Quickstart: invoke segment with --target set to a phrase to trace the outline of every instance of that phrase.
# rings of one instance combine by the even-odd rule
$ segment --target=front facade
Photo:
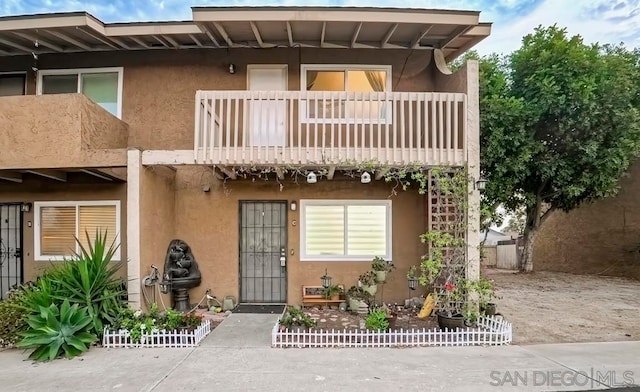
[[[412,189],[405,191],[383,178],[388,169],[427,170],[431,167],[468,168],[471,178],[479,178],[478,64],[470,62],[452,74],[446,64],[490,34],[490,25],[479,23],[477,12],[380,9],[324,8],[193,8],[193,21],[125,24],[105,24],[85,13],[0,18],[0,139],[4,150],[0,158],[0,229],[6,257],[0,276],[0,289],[37,277],[38,272],[75,249],[74,236],[103,227],[121,244],[119,254],[132,306],[144,306],[150,294],[142,283],[154,264],[162,269],[169,242],[176,237],[189,243],[202,275],[202,284],[190,292],[192,300],[200,299],[208,288],[219,298],[232,295],[242,302],[300,303],[302,285],[318,285],[325,269],[337,284],[351,287],[376,255],[393,261],[396,268],[384,290],[384,301],[398,301],[409,295],[404,277],[409,266],[417,264],[425,250],[418,237],[438,219],[430,206],[430,198]],[[468,275],[477,274],[477,216],[469,215]],[[469,182],[470,212],[478,203],[478,193]]]

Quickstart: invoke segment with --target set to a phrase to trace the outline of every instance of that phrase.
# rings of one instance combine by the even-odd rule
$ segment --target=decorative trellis
[[[468,206],[468,195],[466,190],[467,180],[464,168],[454,169],[448,167],[446,171],[440,168],[433,168],[428,170],[428,187],[427,191],[428,213],[428,224],[427,231],[436,231],[449,234],[455,238],[465,241],[468,220],[467,216]],[[467,251],[466,246],[455,246],[443,248],[444,258],[444,270],[436,284],[436,289],[441,293],[443,284],[446,276],[466,276],[467,258]],[[455,186],[465,188],[463,192],[456,192]],[[434,244],[428,244],[430,249]]]
[[[424,329],[402,329],[390,331],[349,330],[321,329],[302,330],[304,329],[281,330],[279,323],[274,326],[272,332],[272,347],[279,348],[326,348],[337,347],[344,348],[395,347],[466,346],[481,345],[492,346],[509,345],[512,341],[512,324],[500,317],[480,317],[476,327],[468,327],[455,330]]]

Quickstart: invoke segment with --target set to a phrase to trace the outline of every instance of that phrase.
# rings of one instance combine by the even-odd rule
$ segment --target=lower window
[[[376,256],[391,260],[391,243],[392,238],[391,229],[391,201],[387,200],[301,200],[301,261],[329,261],[333,260],[358,261],[369,261]]]
[[[80,251],[80,247],[77,242],[76,237],[84,248],[88,249],[87,233],[91,241],[93,241],[97,231],[107,234],[106,247],[110,246],[119,237],[120,229],[120,201],[88,201],[68,202],[34,202],[35,222],[35,260],[61,260],[69,257]],[[114,257],[114,261],[120,260],[120,249],[118,248]]]

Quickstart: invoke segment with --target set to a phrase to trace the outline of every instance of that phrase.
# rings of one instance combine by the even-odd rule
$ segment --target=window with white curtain
[[[90,240],[94,240],[96,232],[106,233],[106,247],[110,246],[114,241],[119,242],[120,226],[120,201],[64,201],[60,202],[34,202],[35,222],[35,260],[61,260],[69,257],[80,251],[80,247],[76,241],[76,237],[85,249],[88,249],[87,232]],[[120,250],[119,247],[113,261],[120,260]]]
[[[341,261],[369,261],[377,255],[391,261],[391,245],[392,241],[391,224],[391,201],[387,200],[301,200],[301,261]]]
[[[376,100],[350,99],[346,98],[344,94],[339,99],[334,92],[368,93],[391,91],[391,66],[359,65],[346,65],[306,64],[301,66],[301,86],[303,91],[324,92],[329,92],[316,99],[308,99],[306,105],[303,105],[302,120],[312,122],[326,122],[357,121],[368,123],[384,123],[390,116],[388,104]]]
[[[46,94],[81,93],[117,117],[121,118],[122,76],[122,68],[96,68],[94,69],[62,70],[41,70],[39,73],[38,94]]]

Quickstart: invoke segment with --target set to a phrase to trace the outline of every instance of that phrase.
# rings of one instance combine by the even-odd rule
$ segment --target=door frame
[[[17,284],[23,284],[25,280],[24,277],[24,232],[25,234],[24,225],[24,212],[21,207],[25,203],[19,202],[0,202],[0,207],[7,206],[11,206],[16,208],[18,215],[18,226],[16,230],[20,238],[17,244],[20,250],[19,255],[19,263],[18,261],[19,273],[20,275]],[[11,287],[1,287],[2,293],[0,297]],[[0,280],[2,275],[0,269]],[[4,225],[0,222],[0,227]]]
[[[289,82],[288,68],[288,64],[248,64],[246,74],[246,90],[251,92],[251,71],[256,70],[280,70],[282,74],[282,79],[284,82],[284,87],[282,91],[288,91]],[[251,108],[256,102],[249,102],[245,115],[245,122],[248,126],[248,129],[246,130],[248,139],[251,146],[264,146],[260,143],[257,143],[253,140],[254,136],[254,132],[252,122],[252,117]],[[282,147],[286,147],[287,143],[287,135],[289,131],[286,121],[288,117],[288,111],[289,109],[285,100],[283,118],[285,122],[283,126],[283,133],[282,144],[274,144],[274,146]],[[270,146],[267,142],[266,147]],[[260,102],[260,107],[263,105]],[[277,106],[280,103],[276,103]]]
[[[288,215],[289,201],[285,200],[241,199],[238,202],[238,260],[238,303],[250,304],[252,302],[244,302],[242,296],[242,259],[241,261],[242,251],[241,247],[242,245],[242,207],[243,203],[276,203],[285,205],[284,213],[284,237],[286,261],[284,273],[284,302],[260,302],[259,305],[266,305],[273,304],[280,305],[288,303],[288,279],[289,263],[288,244],[289,238]]]

